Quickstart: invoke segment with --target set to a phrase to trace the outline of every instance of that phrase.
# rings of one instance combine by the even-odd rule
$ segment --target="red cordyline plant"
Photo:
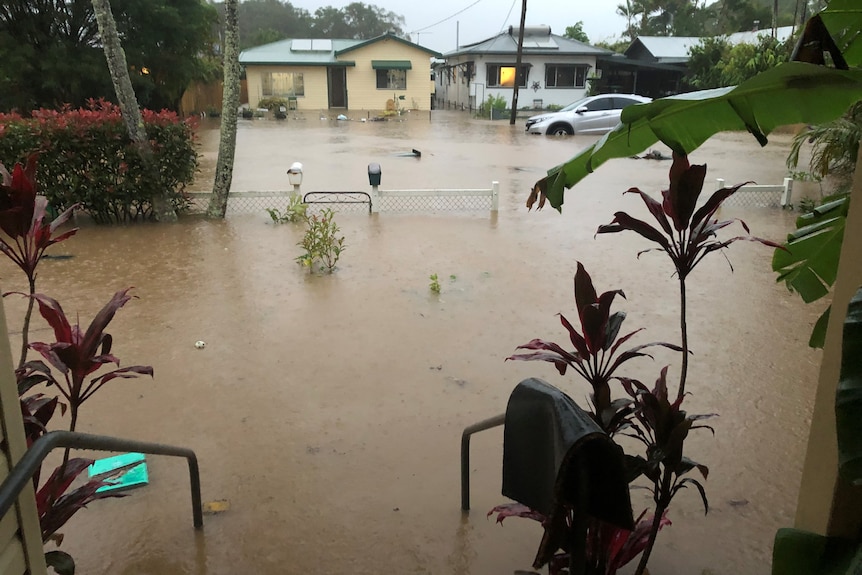
[[[680,379],[675,401],[670,402],[667,386],[667,368],[663,369],[654,389],[650,390],[636,380],[618,378],[635,402],[635,420],[633,436],[643,442],[646,448],[646,457],[628,458],[629,463],[650,480],[656,506],[655,517],[661,517],[678,491],[691,485],[696,486],[708,513],[708,504],[704,488],[696,479],[681,476],[696,468],[706,479],[709,468],[682,456],[683,446],[689,431],[701,427],[712,429],[695,423],[715,414],[691,416],[679,408],[685,396],[689,349],[686,316],[686,279],[698,264],[710,253],[723,250],[738,240],[754,241],[773,247],[780,247],[777,243],[751,236],[748,226],[740,219],[719,220],[715,217],[722,204],[744,184],[718,190],[698,209],[697,205],[706,175],[706,165],[690,165],[687,156],[674,153],[669,175],[670,187],[663,191],[661,203],[635,187],[625,192],[638,194],[657,223],[658,227],[618,211],[611,223],[598,227],[597,234],[633,231],[659,246],[639,253],[656,250],[665,252],[673,262],[680,286],[680,328],[683,353]],[[644,572],[660,527],[659,521],[654,519],[648,542],[635,573],[640,575]],[[739,220],[747,235],[718,239],[717,232]]]
[[[36,269],[48,248],[71,237],[77,232],[77,228],[57,234],[58,228],[70,218],[76,206],[72,206],[52,221],[47,221],[47,198],[37,195],[36,172],[38,154],[32,154],[27,158],[26,167],[17,162],[11,175],[0,163],[0,229],[4,235],[0,239],[0,251],[16,264],[25,274],[28,280],[29,291],[31,295],[35,293],[36,279]],[[22,346],[18,367],[23,367],[27,354],[30,322],[33,308],[32,298],[26,311],[22,333]]]
[[[27,362],[19,372],[19,380],[31,386],[40,383],[55,386],[68,403],[71,417],[70,431],[75,431],[80,406],[107,382],[117,378],[133,378],[139,375],[153,375],[152,367],[139,365],[120,368],[120,360],[111,353],[113,338],[105,330],[117,311],[133,297],[127,293],[133,288],[126,288],[115,293],[110,301],[98,313],[84,332],[78,324],[70,324],[59,302],[45,295],[36,294],[29,296],[38,303],[40,313],[54,331],[56,343],[33,342],[30,347],[41,354],[48,363],[61,374],[62,378],[56,378],[48,365],[39,360]],[[116,364],[118,368],[88,380],[86,378],[104,366],[111,363]]]
[[[645,543],[644,550],[636,574],[644,572],[661,525],[657,517],[664,517],[673,498],[680,489],[694,486],[701,496],[706,514],[709,508],[704,486],[696,479],[684,476],[696,468],[706,480],[709,470],[707,466],[696,462],[683,455],[684,442],[690,431],[697,429],[707,429],[715,433],[711,427],[700,423],[716,414],[690,415],[680,409],[683,398],[677,398],[672,404],[669,400],[667,382],[667,366],[661,372],[652,391],[636,379],[619,378],[623,386],[635,401],[635,421],[626,434],[639,440],[645,445],[646,458],[639,456],[626,458],[635,478],[642,473],[651,483],[650,489],[657,507]]]
[[[650,531],[655,519],[644,510],[635,522],[635,529],[631,531],[604,522],[591,522],[587,535],[586,558],[588,573],[596,575],[615,575],[617,571],[629,563],[647,547]],[[502,524],[506,517],[519,517],[528,518],[539,522],[545,527],[550,519],[539,512],[519,503],[498,505],[488,512],[487,516],[497,513],[496,522]],[[540,568],[539,562],[547,563],[550,575],[564,575],[569,565],[569,551],[563,550],[548,558],[537,558],[534,568]],[[659,522],[660,527],[671,525],[671,521],[666,516],[666,511]]]
[[[748,235],[719,240],[715,233],[738,220],[747,234],[751,233],[744,221],[736,219],[719,220],[714,217],[724,201],[746,183],[716,191],[700,208],[696,209],[703,186],[707,165],[690,165],[687,156],[674,153],[672,165],[669,172],[670,185],[668,189],[662,191],[662,203],[637,188],[630,188],[626,193],[634,193],[640,196],[652,216],[659,224],[658,228],[621,211],[616,213],[610,224],[599,226],[597,234],[633,231],[656,244],[660,247],[642,251],[637,255],[654,250],[664,251],[673,262],[680,285],[681,319],[680,325],[683,353],[681,373],[677,399],[684,396],[688,364],[688,338],[686,322],[686,278],[709,253],[722,250],[738,240],[754,241],[773,247],[781,247],[777,243]]]
[[[562,376],[571,368],[590,384],[592,391],[590,397],[593,409],[591,415],[602,430],[611,435],[629,427],[637,404],[637,398],[612,399],[610,384],[623,364],[637,357],[653,357],[644,350],[658,346],[681,352],[682,347],[664,342],[653,342],[640,345],[621,351],[621,347],[642,329],[620,335],[626,315],[624,311],[610,312],[615,296],[626,297],[622,290],[612,290],[599,294],[583,265],[578,261],[574,281],[574,296],[580,331],[563,315],[559,313],[561,323],[568,333],[573,348],[570,352],[557,343],[535,339],[517,348],[532,350],[532,353],[514,355],[506,359],[528,361],[545,361],[553,363]],[[588,528],[586,567],[588,573],[596,575],[611,575],[630,561],[648,545],[653,516],[645,520],[643,513],[633,533],[591,518]],[[520,516],[547,523],[543,515],[520,504],[496,506],[489,514],[498,512],[498,522],[509,516]],[[562,566],[568,565],[568,551],[547,557],[541,553],[533,566],[537,568],[548,562],[551,573],[558,573]],[[663,512],[660,526],[669,525],[669,521]],[[636,478],[641,472],[633,468],[629,477]],[[631,457],[632,465],[638,461]]]
[[[589,275],[582,264],[578,262],[574,282],[574,294],[580,329],[580,333],[565,316],[559,314],[561,323],[569,333],[570,340],[575,349],[569,352],[558,344],[535,338],[517,349],[536,350],[531,353],[510,356],[507,360],[544,361],[553,363],[562,376],[570,367],[589,383],[592,389],[591,399],[594,411],[591,415],[601,428],[611,435],[626,425],[628,416],[632,413],[630,398],[611,400],[610,383],[619,367],[626,362],[637,357],[653,357],[643,350],[652,347],[660,346],[681,352],[680,346],[664,342],[653,342],[636,346],[618,353],[622,345],[644,328],[640,328],[620,337],[621,328],[626,316],[625,312],[609,313],[615,296],[626,297],[622,290],[613,290],[598,294]]]
[[[623,295],[619,290],[597,295],[587,274],[579,263],[575,281],[575,294],[581,326],[580,334],[562,315],[560,319],[568,331],[575,350],[570,352],[553,343],[535,339],[521,348],[536,351],[508,359],[551,361],[563,375],[570,366],[591,383],[597,422],[609,433],[621,432],[644,443],[646,457],[625,455],[631,481],[643,475],[650,481],[656,509],[652,515],[639,517],[636,530],[626,535],[593,519],[588,525],[588,572],[610,574],[643,550],[635,575],[644,573],[659,530],[668,523],[667,511],[673,497],[682,489],[695,486],[708,513],[708,501],[702,483],[686,475],[696,468],[706,480],[709,469],[683,455],[684,442],[690,431],[700,428],[713,429],[699,422],[716,414],[688,415],[681,407],[685,392],[689,350],[686,322],[686,279],[704,257],[742,239],[777,247],[776,243],[751,236],[746,223],[735,219],[719,221],[715,216],[722,204],[744,184],[718,190],[698,209],[698,203],[706,173],[706,165],[690,165],[686,156],[674,154],[669,176],[671,186],[662,192],[662,202],[634,187],[627,191],[639,195],[658,225],[653,225],[618,211],[612,222],[598,228],[597,233],[633,231],[654,243],[672,259],[679,281],[681,346],[653,343],[683,352],[681,375],[675,401],[671,402],[667,384],[667,366],[662,371],[652,391],[637,380],[616,375],[615,371],[623,361],[645,354],[634,348],[612,359],[619,346],[636,332],[617,339],[623,316],[610,313],[610,305],[616,295]],[[491,510],[501,514],[498,518],[515,515],[544,521],[535,511],[519,505],[505,505]],[[718,240],[716,232],[739,221],[747,235]],[[609,383],[611,379],[619,380],[631,399],[610,400]],[[550,562],[552,571],[562,565],[551,558],[542,558]]]
[[[81,405],[106,383],[117,378],[132,378],[142,375],[154,375],[151,366],[119,367],[120,360],[111,353],[113,338],[105,330],[117,311],[131,299],[129,287],[115,293],[111,299],[98,313],[84,332],[79,324],[71,324],[58,301],[41,294],[31,294],[30,298],[38,303],[41,314],[53,329],[56,341],[52,343],[33,342],[30,347],[40,353],[47,363],[37,360],[27,362],[17,370],[19,396],[37,385],[55,386],[67,402],[71,417],[69,431],[75,430]],[[122,496],[113,493],[97,492],[99,488],[109,484],[108,479],[127,470],[121,469],[94,477],[84,484],[68,492],[73,481],[93,463],[92,459],[78,458],[69,459],[68,448],[62,463],[39,489],[39,473],[33,476],[43,541],[53,539],[59,545],[63,537],[55,533],[72,515],[92,501],[104,498]],[[59,405],[63,413],[68,406],[58,401],[58,397],[49,398],[39,393],[20,399],[28,446],[47,431],[47,425]],[[59,551],[46,552],[46,560],[59,574],[74,573],[74,562],[69,554]],[[87,379],[107,364],[116,364],[119,368]],[[61,377],[55,377],[51,368],[60,373]]]

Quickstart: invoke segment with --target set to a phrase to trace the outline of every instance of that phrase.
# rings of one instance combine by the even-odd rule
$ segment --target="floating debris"
[[[673,157],[663,155],[661,151],[657,150],[650,150],[642,156],[631,156],[632,159],[662,160],[671,160]]]
[[[97,488],[97,493],[126,489],[149,484],[147,467],[145,461],[145,455],[141,453],[125,453],[105,458],[96,460],[88,467],[88,476],[92,478],[100,475],[108,485]]]
[[[216,500],[204,503],[203,506],[203,513],[209,515],[218,514],[230,510],[231,505],[229,500],[225,499],[220,500]]]
[[[420,150],[414,149],[413,149],[409,152],[399,153],[395,154],[396,157],[412,157],[421,158],[422,154]]]

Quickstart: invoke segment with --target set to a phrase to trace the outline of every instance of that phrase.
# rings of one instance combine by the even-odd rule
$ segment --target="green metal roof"
[[[440,53],[410,42],[391,34],[386,34],[370,40],[340,39],[289,39],[252,48],[242,51],[239,57],[239,63],[246,65],[277,65],[300,66],[355,66],[355,62],[338,59],[343,54],[380,41],[389,39],[425,52],[439,58]],[[397,62],[407,62],[408,67],[390,66],[395,69],[411,69],[408,61],[393,61]]]
[[[359,41],[355,44],[346,48],[336,49],[335,55],[340,55],[343,53],[361,48],[383,40],[392,40],[411,47],[425,52],[435,57],[442,57],[441,53],[432,50],[399,37],[391,33],[388,33],[372,39],[363,41]]]
[[[379,69],[387,69],[408,70],[412,69],[412,62],[408,60],[372,60],[372,68],[376,70]]]
[[[322,46],[329,49],[311,49],[311,40],[289,39],[252,48],[242,51],[239,57],[240,64],[251,65],[331,66],[354,66],[355,62],[341,61],[336,58],[337,52],[363,42],[359,40],[332,40]]]

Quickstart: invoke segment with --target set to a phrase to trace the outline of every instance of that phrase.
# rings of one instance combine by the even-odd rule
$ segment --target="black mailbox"
[[[380,164],[376,163],[370,163],[368,166],[368,172],[369,184],[372,186],[377,186],[381,185],[381,168]]]

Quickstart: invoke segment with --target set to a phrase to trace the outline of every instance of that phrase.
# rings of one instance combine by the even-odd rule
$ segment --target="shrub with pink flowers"
[[[143,119],[159,173],[158,181],[144,164],[136,147],[129,137],[118,107],[103,100],[92,100],[86,109],[36,110],[29,119],[13,114],[0,114],[0,163],[11,165],[25,159],[33,152],[40,151],[38,184],[47,196],[51,208],[61,212],[76,203],[98,223],[114,223],[147,220],[153,216],[152,200],[166,190],[167,197],[175,209],[181,211],[189,205],[184,190],[193,180],[198,163],[193,126],[190,120],[182,120],[173,112],[143,110]]]

